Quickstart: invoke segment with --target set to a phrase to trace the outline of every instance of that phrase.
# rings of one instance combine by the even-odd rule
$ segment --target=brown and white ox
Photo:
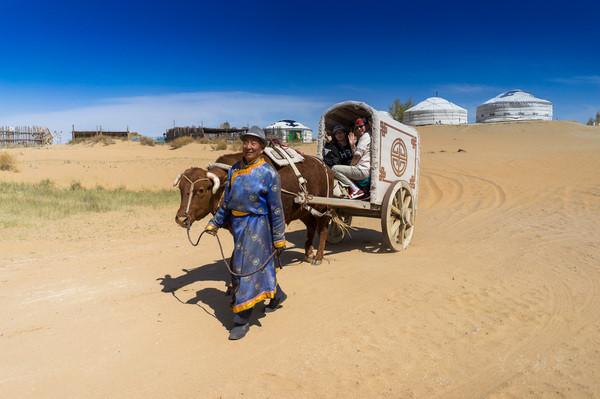
[[[181,193],[181,202],[175,218],[176,223],[182,227],[189,228],[194,222],[202,219],[210,213],[214,214],[221,202],[227,171],[217,166],[213,166],[206,169],[195,167],[187,169],[178,178],[175,183]],[[307,226],[307,233],[305,247],[305,259],[317,265],[322,262],[327,236],[330,216],[316,217],[300,205],[294,202],[294,196],[283,191],[298,193],[300,189],[298,179],[290,166],[281,167],[274,165],[270,159],[265,156],[266,161],[273,165],[280,175],[282,191],[282,199],[286,224],[294,220],[299,219]],[[315,196],[331,197],[333,192],[333,172],[317,158],[305,155],[305,161],[295,164],[302,175],[306,180],[308,193]],[[220,156],[215,163],[231,165],[242,159],[242,152]],[[316,255],[312,244],[317,230],[319,234],[319,243]],[[323,212],[327,211],[325,207],[314,206],[316,210]],[[196,182],[193,186],[193,191],[190,195],[191,182]]]

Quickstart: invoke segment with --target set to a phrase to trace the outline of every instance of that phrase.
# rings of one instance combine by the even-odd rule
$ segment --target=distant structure
[[[128,139],[130,136],[130,134],[138,135],[135,132],[131,133],[127,127],[126,131],[104,131],[100,125],[96,130],[86,131],[75,130],[74,125],[72,128],[72,140],[81,140],[88,139],[92,138],[96,136],[104,136],[112,138],[123,139]]]
[[[429,97],[404,112],[403,118],[403,122],[410,125],[432,125],[436,124],[445,125],[467,124],[467,110],[441,97]]]
[[[48,128],[39,126],[20,126],[16,127],[0,126],[0,147],[29,146],[36,146],[51,145],[53,142],[53,136]]]
[[[244,133],[248,131],[248,127],[238,128],[217,128],[197,127],[191,126],[193,127],[176,127],[170,128],[163,134],[165,142],[169,142],[179,137],[189,136],[195,139],[203,138],[232,140],[237,139]]]
[[[291,142],[312,143],[312,130],[308,127],[300,123],[293,120],[280,120],[264,128],[267,138],[275,138],[279,139],[283,142]]]
[[[477,107],[476,121],[484,123],[489,122],[523,121],[532,120],[552,120],[553,112],[553,106],[551,102],[543,99],[537,98],[531,94],[518,89],[514,89],[503,93],[489,100]]]

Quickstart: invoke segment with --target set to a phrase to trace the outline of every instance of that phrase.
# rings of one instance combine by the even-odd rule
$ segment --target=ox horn
[[[173,187],[176,187],[179,183],[181,179],[182,175],[180,173],[176,178],[174,182],[173,183]]]
[[[210,178],[213,182],[212,194],[216,194],[220,186],[220,181],[218,177],[214,174],[210,172],[207,172],[207,177]]]

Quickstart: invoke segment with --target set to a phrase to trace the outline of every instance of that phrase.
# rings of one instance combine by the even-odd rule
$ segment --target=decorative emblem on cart
[[[384,167],[380,167],[379,170],[379,180],[384,181],[386,176],[385,168]]]
[[[387,133],[387,126],[384,122],[380,122],[380,126],[381,136],[384,137]]]
[[[398,138],[393,143],[391,149],[391,162],[394,173],[398,176],[401,176],[405,171],[407,167],[407,149],[402,139]]]

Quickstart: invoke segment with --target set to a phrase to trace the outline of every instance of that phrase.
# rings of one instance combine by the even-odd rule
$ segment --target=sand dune
[[[157,211],[114,212],[6,230],[0,240],[0,306],[4,316],[0,326],[0,384],[3,397],[170,398],[433,398],[591,398],[600,396],[600,189],[600,129],[569,122],[541,122],[535,123],[420,127],[422,142],[421,187],[415,237],[408,251],[401,253],[382,252],[379,220],[356,218],[352,238],[328,247],[327,261],[317,267],[297,262],[302,251],[296,247],[284,254],[288,265],[278,276],[290,296],[284,308],[267,316],[259,312],[247,337],[239,342],[226,341],[230,317],[224,292],[225,274],[214,239],[203,241],[200,248],[192,248],[173,219],[177,205]],[[177,173],[191,165],[205,165],[221,153],[196,144],[172,151],[165,147],[145,147],[133,142],[106,146],[57,146],[47,149],[14,149],[21,172],[0,172],[1,181],[37,181],[47,177],[65,186],[75,179],[85,185],[157,189],[168,187]],[[292,223],[288,236],[299,247],[304,237],[300,224]]]

